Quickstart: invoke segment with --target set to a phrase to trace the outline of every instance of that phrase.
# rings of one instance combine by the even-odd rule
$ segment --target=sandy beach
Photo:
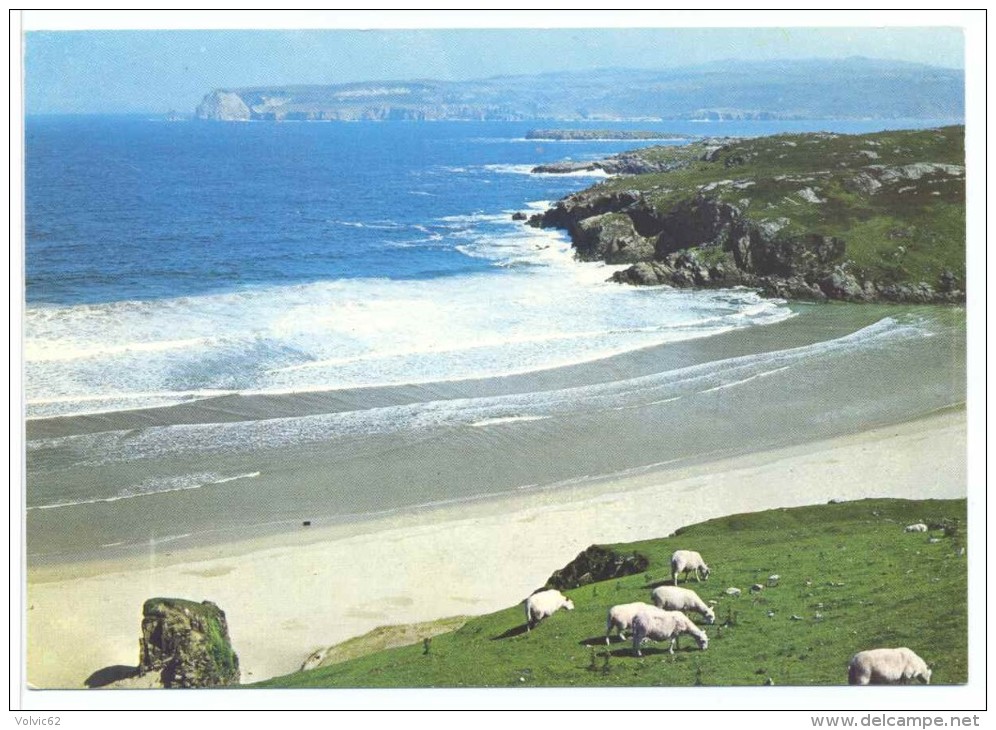
[[[27,571],[27,681],[39,688],[79,688],[91,673],[109,665],[136,665],[142,603],[154,595],[213,601],[226,611],[234,646],[240,658],[243,683],[295,671],[310,652],[383,625],[428,620],[450,615],[486,613],[516,603],[588,545],[664,536],[681,526],[727,514],[867,497],[956,498],[966,495],[966,419],[964,410],[954,409],[911,421],[850,435],[673,469],[661,469],[518,497],[471,503],[351,525],[310,529],[170,553],[159,551],[115,562],[42,565]]]

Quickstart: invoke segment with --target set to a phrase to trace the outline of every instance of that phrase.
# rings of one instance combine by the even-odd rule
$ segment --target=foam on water
[[[487,272],[423,279],[345,279],[281,286],[262,286],[223,293],[165,299],[73,305],[34,305],[27,307],[25,352],[28,414],[32,418],[168,405],[224,393],[284,393],[499,376],[575,364],[667,342],[717,334],[734,328],[777,322],[793,315],[784,303],[762,299],[750,291],[696,292],[625,287],[604,281],[619,267],[575,261],[568,241],[561,232],[531,228],[511,220],[510,210],[446,216],[421,226],[439,244],[490,264]],[[527,209],[542,210],[543,200],[526,204]]]
[[[309,416],[231,423],[170,426],[33,440],[28,443],[28,456],[38,449],[62,448],[79,465],[95,465],[186,454],[251,452],[260,448],[275,449],[311,443],[326,443],[378,434],[415,434],[504,423],[537,421],[658,405],[663,406],[688,397],[719,398],[730,388],[759,378],[774,378],[799,366],[824,365],[836,358],[851,358],[857,353],[930,336],[929,324],[918,322],[900,322],[893,318],[885,318],[852,334],[806,346],[725,359],[617,381],[545,391],[496,396],[451,399]]]
[[[27,511],[57,509],[89,504],[110,503],[122,500],[163,495],[176,492],[194,490],[202,487],[258,477],[261,472],[253,472],[225,477],[212,473],[201,473],[189,474],[173,477],[160,477],[146,480],[137,484],[127,487],[108,497],[98,497],[76,500],[70,500],[26,507]]]

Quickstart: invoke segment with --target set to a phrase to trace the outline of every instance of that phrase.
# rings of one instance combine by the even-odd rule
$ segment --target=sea
[[[338,123],[215,123],[112,116],[27,117],[25,135],[24,409],[26,416],[26,519],[29,562],[103,559],[169,542],[177,547],[389,514],[540,490],[893,423],[964,403],[964,310],[950,307],[791,304],[744,289],[701,291],[627,287],[605,281],[617,267],[576,261],[565,232],[532,228],[511,216],[541,212],[561,197],[599,182],[604,173],[534,174],[534,165],[563,160],[588,160],[651,144],[685,144],[690,136],[749,136],[819,130],[852,133],[943,124],[925,120],[573,123],[532,122]],[[529,128],[555,126],[673,131],[670,140],[527,140]]]

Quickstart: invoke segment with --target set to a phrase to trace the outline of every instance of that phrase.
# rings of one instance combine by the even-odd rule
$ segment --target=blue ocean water
[[[550,201],[598,181],[590,175],[530,175],[535,164],[566,159],[588,159],[658,142],[615,141],[551,142],[523,138],[534,123],[175,123],[131,117],[32,117],[26,122],[26,383],[29,418],[164,405],[226,393],[278,393],[506,375],[595,359],[659,343],[777,321],[792,315],[785,306],[747,292],[650,292],[605,283],[612,267],[576,263],[563,233],[534,230],[510,219],[513,212],[542,210]],[[753,135],[816,129],[858,133],[888,127],[930,126],[929,122],[600,123],[588,126],[651,129],[707,135]]]

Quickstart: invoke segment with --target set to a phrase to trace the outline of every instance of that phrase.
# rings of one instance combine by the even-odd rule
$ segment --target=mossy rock
[[[155,672],[160,674],[163,686],[186,688],[221,686],[238,684],[240,679],[239,660],[231,644],[225,612],[209,600],[201,603],[177,598],[154,598],[146,601],[143,607],[142,636],[140,643],[140,671],[144,673]]]

